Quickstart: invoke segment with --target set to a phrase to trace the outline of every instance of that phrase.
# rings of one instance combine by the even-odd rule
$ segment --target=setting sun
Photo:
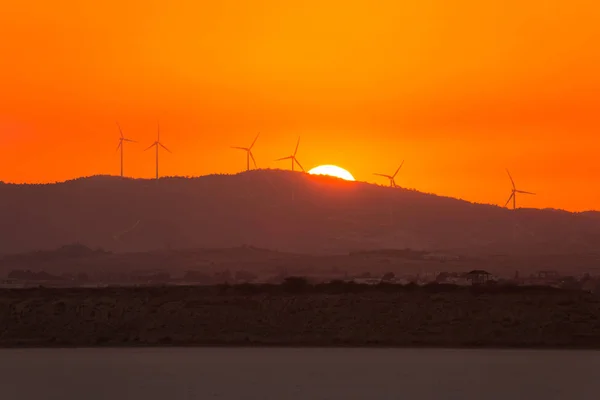
[[[351,173],[344,169],[337,166],[331,165],[321,165],[310,170],[308,174],[319,175],[326,175],[335,177],[349,181],[355,181],[355,179]]]

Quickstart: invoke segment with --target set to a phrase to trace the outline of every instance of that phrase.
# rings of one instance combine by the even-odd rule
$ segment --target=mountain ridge
[[[592,211],[574,213],[555,209],[525,209],[509,210],[498,206],[420,192],[412,189],[396,188],[282,170],[255,170],[233,175],[217,174],[195,177],[166,177],[156,180],[99,175],[48,184],[0,184],[0,217],[4,222],[0,228],[0,254],[56,248],[67,243],[77,242],[114,251],[145,251],[163,248],[228,247],[248,245],[290,252],[311,253],[345,253],[351,251],[384,248],[406,248],[457,251],[471,253],[542,252],[590,252],[600,247],[600,213]]]

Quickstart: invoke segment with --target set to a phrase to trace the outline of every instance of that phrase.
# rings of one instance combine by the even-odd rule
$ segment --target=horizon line
[[[235,176],[250,173],[273,171],[282,172],[292,174],[302,174],[316,177],[316,176],[334,179],[352,184],[364,184],[390,190],[403,190],[416,192],[421,194],[456,200],[476,205],[495,207],[512,211],[516,211],[511,209],[504,207],[499,204],[476,202],[457,197],[429,192],[425,192],[414,188],[408,188],[400,186],[393,188],[387,185],[365,181],[356,180],[354,181],[347,181],[334,176],[322,175],[312,175],[307,172],[299,171],[294,171],[278,168],[260,168],[247,171],[240,171],[233,173],[215,173],[200,175],[179,175],[161,176],[158,180],[177,179],[196,179],[213,176]],[[35,186],[58,185],[81,180],[97,178],[101,177],[121,180],[142,181],[157,181],[156,178],[148,177],[133,177],[108,174],[96,174],[94,175],[80,176],[68,179],[45,182],[7,182],[0,180],[0,184],[4,185],[25,186]],[[547,207],[543,208],[537,207],[521,207],[516,210],[538,210],[542,211],[547,210],[559,211],[574,214],[578,214],[594,212],[600,212],[598,209],[588,209],[575,211],[559,208]]]

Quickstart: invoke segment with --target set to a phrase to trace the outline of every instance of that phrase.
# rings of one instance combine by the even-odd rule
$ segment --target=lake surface
[[[0,350],[0,398],[4,400],[137,399],[145,400],[164,399],[269,399],[279,400],[358,399],[529,399],[600,399],[600,352],[586,351],[400,349],[321,349],[169,348],[165,349],[42,349]]]

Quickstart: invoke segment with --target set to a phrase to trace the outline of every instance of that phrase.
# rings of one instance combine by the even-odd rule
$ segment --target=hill
[[[159,180],[127,179],[105,176],[83,178],[56,184],[34,185],[2,184],[0,189],[0,253],[6,254],[58,248],[62,245],[75,242],[116,252],[144,251],[169,248],[221,248],[248,245],[280,251],[303,253],[343,253],[352,251],[387,248],[405,248],[449,251],[473,254],[524,253],[532,254],[569,253],[588,253],[600,248],[600,219],[596,213],[572,213],[556,210],[521,209],[516,211],[408,190],[277,170],[259,170],[233,175],[214,175],[195,178],[164,178]]]

